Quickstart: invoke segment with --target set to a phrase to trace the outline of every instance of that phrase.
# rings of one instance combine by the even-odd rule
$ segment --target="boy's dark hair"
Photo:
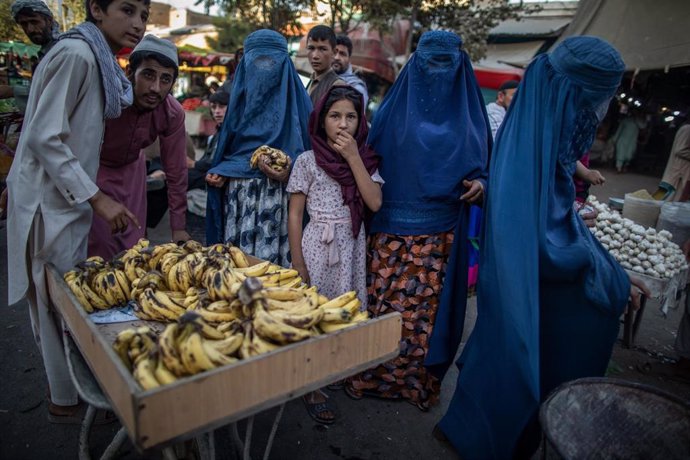
[[[353,44],[351,40],[348,36],[344,35],[339,35],[336,39],[336,45],[340,45],[346,47],[348,51],[348,56],[352,56]]]
[[[503,83],[500,86],[498,90],[500,92],[504,92],[509,89],[514,89],[518,87],[519,86],[519,82],[515,80],[508,80]]]
[[[96,19],[93,16],[90,9],[90,3],[93,1],[99,6],[101,10],[105,12],[109,5],[115,0],[85,0],[86,20],[89,22],[96,23]],[[137,0],[145,4],[143,5],[150,6],[150,0]]]
[[[332,48],[335,48],[336,44],[336,37],[335,33],[332,28],[324,25],[317,25],[308,32],[307,40],[320,41],[326,40],[330,43]]]
[[[162,66],[166,68],[173,68],[174,79],[177,79],[178,75],[178,68],[176,64],[170,59],[158,53],[150,52],[138,52],[131,55],[129,61],[129,65],[132,75],[136,72],[137,68],[141,65],[144,60],[148,59],[152,59],[159,63]]]
[[[325,119],[328,112],[335,103],[341,100],[348,100],[352,102],[355,110],[360,118],[362,115],[362,95],[355,89],[349,86],[337,86],[330,90],[322,110],[319,116],[319,126],[324,130]]]

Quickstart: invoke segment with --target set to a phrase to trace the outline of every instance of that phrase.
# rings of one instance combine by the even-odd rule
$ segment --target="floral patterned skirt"
[[[438,402],[440,391],[440,381],[427,372],[423,364],[439,303],[442,284],[453,240],[452,231],[438,234],[419,236],[401,236],[378,233],[371,236],[369,242],[367,283],[369,299],[369,311],[374,317],[397,311],[402,315],[402,336],[400,344],[400,355],[394,359],[351,378],[346,383],[351,394],[373,396],[392,399],[404,399],[424,410]]]
[[[277,182],[264,177],[249,179],[231,179],[228,183],[225,202],[225,214],[226,218],[224,238],[226,242],[236,246],[246,253],[285,267],[289,266],[288,254],[289,250],[287,228],[288,212],[287,207],[289,195],[283,186]]]

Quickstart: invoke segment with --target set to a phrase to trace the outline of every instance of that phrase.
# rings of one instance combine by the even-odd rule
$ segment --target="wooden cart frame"
[[[52,303],[61,315],[80,350],[136,448],[142,451],[185,439],[247,417],[300,396],[397,356],[401,334],[401,316],[397,313],[386,315],[340,331],[315,337],[303,342],[292,344],[262,355],[183,379],[173,384],[147,391],[141,389],[114,351],[110,341],[82,308],[54,266],[48,266],[47,281]]]

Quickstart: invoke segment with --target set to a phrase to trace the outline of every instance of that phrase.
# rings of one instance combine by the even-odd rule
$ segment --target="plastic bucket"
[[[623,208],[623,217],[630,219],[639,224],[647,228],[651,227],[655,229],[660,212],[661,206],[663,202],[655,200],[637,198],[631,194],[626,194],[625,196]]]

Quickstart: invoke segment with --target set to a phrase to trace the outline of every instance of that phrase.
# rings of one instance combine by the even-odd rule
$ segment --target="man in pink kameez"
[[[96,184],[105,193],[122,203],[136,215],[140,222],[146,222],[147,209],[146,192],[146,159],[142,149],[160,140],[161,163],[166,174],[172,241],[185,241],[190,238],[185,229],[187,179],[185,126],[183,109],[170,92],[178,73],[177,48],[170,42],[148,34],[134,49],[130,56],[129,76],[134,88],[134,104],[122,112],[121,118],[107,121]],[[109,259],[122,250],[132,247],[139,239],[145,237],[145,229],[129,226],[125,232],[114,234],[108,223],[99,217],[94,216],[89,237],[88,255]]]

